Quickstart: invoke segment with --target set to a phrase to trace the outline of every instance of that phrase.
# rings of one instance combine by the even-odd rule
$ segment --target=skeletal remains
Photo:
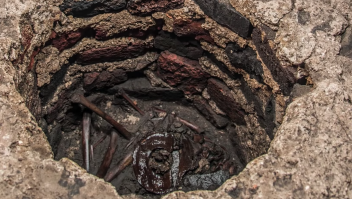
[[[197,126],[179,117],[174,113],[167,113],[166,111],[153,107],[150,111],[144,112],[135,104],[122,89],[119,93],[142,115],[136,132],[129,132],[120,124],[111,117],[85,98],[82,94],[75,94],[70,101],[81,104],[100,116],[112,125],[118,131],[112,130],[110,134],[110,143],[103,160],[96,175],[108,182],[112,181],[116,177],[129,165],[133,162],[133,168],[136,178],[140,185],[150,192],[157,194],[163,194],[174,190],[182,184],[182,179],[186,172],[191,172],[199,174],[206,173],[211,173],[221,169],[229,171],[232,176],[236,165],[229,160],[229,157],[224,148],[215,144],[208,138],[203,135],[203,131]],[[82,144],[83,152],[84,168],[89,172],[90,160],[93,155],[93,150],[106,136],[102,138],[95,144],[90,144],[90,133],[91,113],[84,111],[83,118]],[[118,132],[130,141],[124,148],[128,153],[118,164],[109,170],[117,145]]]

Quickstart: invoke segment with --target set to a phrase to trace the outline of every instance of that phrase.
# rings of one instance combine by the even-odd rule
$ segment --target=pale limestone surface
[[[250,162],[241,174],[230,179],[216,191],[173,192],[163,198],[229,198],[233,197],[248,198],[352,198],[352,190],[350,168],[352,168],[352,103],[352,60],[338,55],[340,47],[340,34],[352,21],[351,17],[352,9],[350,0],[314,1],[264,1],[245,0],[241,1],[231,1],[237,10],[250,19],[254,25],[262,23],[278,30],[275,42],[278,50],[277,54],[281,60],[293,64],[305,64],[316,88],[310,93],[295,99],[288,107],[282,124],[279,128],[267,154]],[[24,13],[29,11],[38,23],[34,24],[36,32],[33,42],[38,45],[49,37],[50,33],[48,24],[61,15],[52,14],[58,11],[56,7],[49,6],[57,2],[47,1],[37,2],[33,0],[7,0],[0,9],[0,75],[0,198],[21,198],[25,196],[31,198],[120,198],[113,187],[87,173],[69,160],[64,159],[59,162],[52,160],[52,153],[43,133],[26,107],[24,100],[16,89],[17,80],[25,70],[30,58],[25,56],[22,68],[14,68],[11,62],[17,58],[20,48],[19,18]],[[298,14],[306,11],[305,16],[311,16],[304,24],[298,22]],[[282,3],[284,9],[275,3]],[[29,52],[33,51],[35,46],[31,46]],[[318,26],[325,22],[325,26]]]
[[[25,69],[15,69],[10,62],[17,58],[20,47],[19,19],[20,15],[35,8],[43,10],[42,15],[37,13],[33,14],[33,18],[38,17],[42,19],[50,20],[50,18],[44,18],[49,14],[51,10],[46,8],[43,3],[37,3],[33,1],[20,1],[15,0],[11,1],[2,2],[0,19],[1,23],[0,38],[0,158],[0,198],[83,198],[96,197],[96,189],[101,190],[104,194],[104,198],[119,198],[114,188],[100,179],[94,177],[88,174],[70,160],[64,159],[58,162],[52,159],[52,152],[43,132],[36,123],[34,118],[25,106],[25,102],[16,89],[16,80]],[[45,29],[45,25],[38,20],[38,35],[32,40],[45,41],[41,36],[45,37],[49,31]],[[28,64],[28,58],[23,62]],[[35,7],[39,5],[43,5],[40,7]]]

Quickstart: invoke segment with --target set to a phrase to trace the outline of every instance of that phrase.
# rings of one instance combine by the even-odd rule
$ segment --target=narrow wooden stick
[[[94,149],[103,141],[104,141],[107,136],[107,134],[104,134],[100,139],[93,144],[90,145],[91,156],[91,160],[93,163],[94,155]]]
[[[90,161],[90,146],[89,142],[90,134],[91,118],[91,114],[87,112],[85,112],[83,113],[82,130],[82,151],[84,163],[84,168],[88,171],[89,171]]]
[[[119,162],[119,164],[112,168],[107,174],[104,179],[105,181],[109,182],[111,181],[121,173],[128,165],[132,163],[133,159],[133,151],[130,151],[124,158],[123,160]]]
[[[100,139],[93,144],[93,149],[94,149],[102,142],[106,139],[107,135],[108,134],[104,134]]]
[[[130,132],[126,130],[123,126],[113,119],[111,116],[104,112],[92,103],[87,100],[84,96],[80,94],[77,94],[73,96],[71,100],[74,103],[79,103],[83,105],[94,112],[100,116],[108,122],[115,127],[118,132],[122,134],[125,138],[130,139],[132,136]]]
[[[90,161],[93,162],[94,158],[94,150],[93,145],[90,145]]]
[[[134,109],[138,111],[141,115],[144,115],[145,114],[144,111],[141,110],[131,99],[124,91],[123,89],[120,89],[119,92],[122,96],[122,97],[128,101]]]
[[[197,133],[201,133],[202,132],[199,127],[189,122],[188,121],[176,116],[175,119],[184,124],[191,129],[197,132]]]
[[[114,129],[111,133],[110,138],[110,143],[108,148],[106,152],[102,163],[101,164],[99,169],[96,175],[97,177],[102,178],[105,176],[110,166],[117,147],[117,144],[118,134]]]
[[[191,129],[197,132],[198,133],[202,133],[203,131],[198,126],[193,124],[188,121],[177,116],[175,115],[177,114],[171,114],[174,115],[176,120],[182,123]],[[163,113],[167,113],[167,111],[154,107],[153,106],[153,110],[159,112]]]

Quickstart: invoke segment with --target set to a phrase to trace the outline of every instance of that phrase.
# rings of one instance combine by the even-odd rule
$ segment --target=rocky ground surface
[[[223,59],[222,54],[236,50],[236,46],[226,45],[232,41],[245,45],[247,41],[238,37],[248,38],[247,26],[250,21],[255,28],[252,34],[253,41],[248,44],[257,50],[262,60],[265,64],[263,81],[276,90],[280,90],[284,93],[291,93],[292,78],[284,67],[294,65],[298,70],[297,76],[309,74],[309,80],[315,85],[312,90],[296,84],[291,94],[293,98],[282,119],[277,119],[281,123],[267,153],[250,162],[240,174],[231,178],[215,191],[172,192],[163,198],[329,198],[352,198],[351,176],[349,170],[352,165],[351,146],[352,112],[352,69],[351,44],[352,4],[349,0],[339,0],[308,2],[300,0],[256,1],[213,0],[207,2],[215,5],[212,10],[203,0],[185,1],[190,4],[196,2],[206,15],[214,19],[206,19],[202,26],[210,32],[211,40],[206,33],[198,33],[206,42],[201,42],[202,47],[216,55],[219,60]],[[65,35],[53,35],[48,27],[63,20],[60,9],[67,13],[80,17],[82,12],[81,0],[71,5],[70,1],[54,0],[48,1],[32,0],[9,0],[0,9],[0,58],[0,193],[1,198],[120,198],[113,186],[87,173],[70,160],[64,158],[59,161],[55,161],[46,137],[34,118],[36,105],[28,103],[19,93],[18,88],[29,87],[34,77],[28,76],[24,83],[20,78],[32,68],[41,43],[54,38],[58,47],[56,51],[60,51],[67,46],[72,47],[81,37],[82,32],[78,31]],[[130,0],[126,5],[126,1],[112,1],[116,7],[97,1],[92,1],[86,9],[93,9],[92,15],[108,12],[119,12],[122,6],[127,6],[129,11],[138,13],[142,16],[152,12],[163,11],[163,7],[146,4],[147,9],[142,11],[137,9],[141,1]],[[104,27],[104,20],[110,16],[96,16],[102,22],[92,26],[89,20],[67,20],[71,22],[83,24],[99,33],[97,39],[122,33],[121,27]],[[166,20],[165,30],[171,29],[178,34],[186,34],[182,28],[178,29],[174,22],[167,19],[169,15],[154,13],[152,17]],[[215,21],[239,34],[221,35],[221,27],[212,30]],[[82,62],[94,62],[94,57],[90,56],[91,51],[82,51],[81,58]],[[199,59],[205,69],[212,70],[211,64],[203,57]],[[277,59],[265,50],[268,45],[275,50]],[[144,17],[145,31],[154,23]],[[60,54],[63,58],[57,61],[65,63],[64,55],[70,56],[70,52]],[[236,62],[236,56],[229,60],[223,60],[224,63]],[[178,10],[168,13],[177,19]],[[214,42],[226,50],[220,49],[208,43]],[[272,73],[275,82],[270,81],[268,70]],[[246,73],[251,73],[255,75],[258,71],[247,69]],[[236,21],[244,26],[238,27],[231,25]],[[183,1],[173,1],[174,6],[179,6]],[[226,21],[229,16],[235,16],[236,20]],[[269,40],[263,40],[260,29]],[[25,63],[26,67],[17,68],[21,62]],[[158,0],[159,5],[164,5],[166,1]],[[249,20],[241,18],[236,10]],[[50,72],[40,71],[45,76]],[[134,22],[142,19],[133,17]],[[43,78],[43,85],[48,82]],[[62,34],[70,30],[62,30]],[[211,85],[217,85],[215,80]],[[39,44],[34,47],[31,43]]]

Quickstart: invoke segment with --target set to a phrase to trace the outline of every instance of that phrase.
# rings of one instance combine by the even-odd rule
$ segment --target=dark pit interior
[[[207,15],[199,15],[188,1],[176,1],[161,8],[137,1],[131,1],[122,7],[96,4],[82,6],[85,2],[65,0],[60,6],[63,16],[60,20],[53,22],[52,31],[45,41],[32,48],[31,55],[24,49],[22,59],[27,56],[27,72],[17,87],[25,98],[28,106],[46,135],[51,146],[56,160],[67,157],[86,169],[84,154],[89,154],[89,173],[97,175],[105,156],[115,138],[117,146],[107,170],[102,175],[109,172],[132,152],[131,164],[121,171],[119,175],[111,180],[119,194],[136,194],[151,197],[155,197],[176,190],[214,190],[229,178],[241,172],[250,161],[266,152],[282,119],[286,106],[294,96],[289,97],[294,87],[296,96],[308,89],[309,77],[303,74],[298,75],[298,69],[303,70],[305,66],[282,67],[269,44],[276,32],[265,26],[253,28],[249,21],[238,22],[242,29],[236,29],[224,16],[216,18],[205,9],[201,1],[196,1]],[[132,143],[107,121],[85,106],[71,99],[81,95],[119,123],[132,135]],[[214,28],[223,28],[225,34],[238,34],[245,43],[225,39],[226,46],[222,45],[217,35],[213,32]],[[90,115],[88,152],[83,150],[82,132],[84,115]],[[225,3],[221,9],[235,16],[240,15]],[[32,38],[24,21],[22,29],[23,38]],[[213,29],[202,28],[212,17],[214,20]],[[172,18],[173,30],[168,29],[168,18]],[[141,109],[143,113],[134,108],[133,104]],[[183,18],[176,17],[183,14]]]

